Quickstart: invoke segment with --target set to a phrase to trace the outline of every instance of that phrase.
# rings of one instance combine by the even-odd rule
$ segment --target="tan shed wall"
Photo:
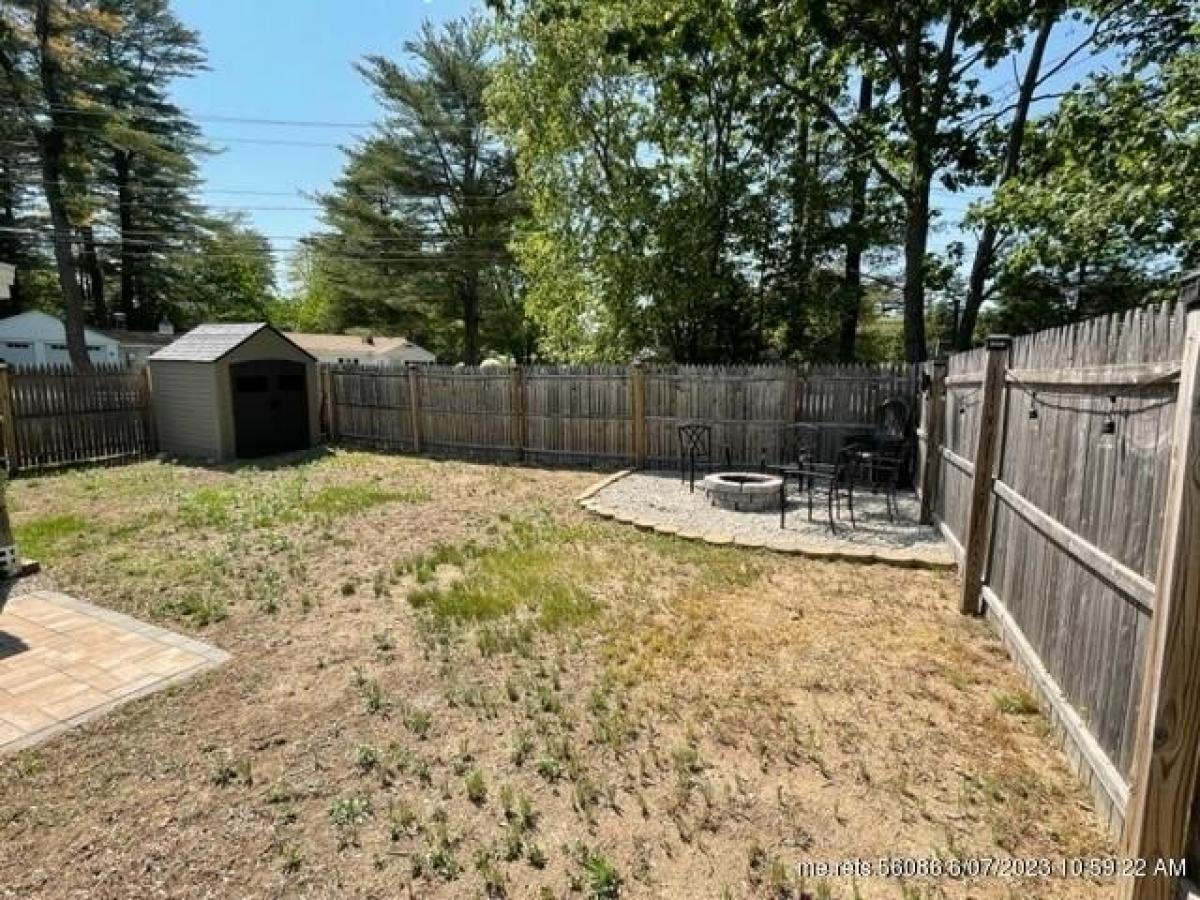
[[[264,329],[209,368],[214,370],[219,389],[217,393],[218,402],[217,411],[221,425],[221,459],[234,459],[236,454],[236,443],[233,419],[230,372],[230,366],[235,363],[259,360],[282,360],[299,362],[307,365],[307,390],[309,410],[310,445],[316,446],[319,441],[319,419],[320,389],[317,363],[310,356],[288,341],[282,340],[272,331]]]
[[[224,441],[220,432],[224,420],[220,417],[216,386],[216,367],[208,364],[178,361],[151,361],[149,367],[160,451],[184,458],[215,460],[223,458]]]

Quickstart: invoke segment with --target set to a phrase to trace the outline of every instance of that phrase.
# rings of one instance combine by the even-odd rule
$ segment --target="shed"
[[[312,447],[318,440],[319,392],[317,360],[267,323],[203,324],[151,355],[148,360],[160,449],[176,456],[217,461],[258,457]]]

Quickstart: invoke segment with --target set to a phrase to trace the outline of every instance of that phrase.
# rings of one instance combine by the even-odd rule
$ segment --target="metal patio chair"
[[[694,492],[696,466],[699,461],[710,468],[712,463],[712,426],[704,423],[686,423],[677,427],[679,445],[681,482],[688,480],[691,492]]]
[[[898,507],[897,495],[900,484],[909,475],[912,453],[910,410],[906,402],[899,398],[890,398],[879,405],[878,423],[868,444],[858,447],[854,452],[857,462],[856,470],[876,492],[882,488],[885,494],[885,505],[889,521],[894,522]]]
[[[830,532],[836,534],[836,521],[841,515],[841,498],[845,495],[851,528],[857,528],[854,512],[855,471],[858,464],[858,452],[861,448],[857,445],[850,445],[840,450],[834,463],[822,463],[811,460],[798,466],[795,474],[799,482],[799,488],[807,497],[808,520],[812,521],[815,495],[824,494]],[[785,526],[787,494],[787,479],[785,475],[780,502],[780,528]]]

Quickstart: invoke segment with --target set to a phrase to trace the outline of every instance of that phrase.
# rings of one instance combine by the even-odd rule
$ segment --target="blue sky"
[[[352,65],[370,52],[399,57],[404,41],[415,35],[426,18],[437,22],[464,16],[477,6],[468,0],[298,0],[174,0],[174,11],[191,27],[198,30],[208,52],[210,70],[177,85],[174,95],[196,118],[212,145],[224,151],[204,161],[205,200],[213,206],[241,208],[258,229],[271,236],[298,236],[318,227],[316,209],[267,209],[263,207],[313,207],[301,194],[327,187],[340,171],[344,157],[336,145],[352,141],[362,128],[258,125],[217,121],[216,117],[361,123],[373,122],[378,112],[370,91]],[[294,141],[320,145],[255,144],[250,141]],[[277,248],[291,248],[293,241],[275,240]]]
[[[464,16],[482,5],[471,0],[342,0],[174,0],[176,14],[200,33],[209,55],[210,70],[176,86],[176,97],[196,118],[213,146],[223,150],[203,163],[206,202],[226,212],[241,210],[283,252],[296,245],[293,238],[318,228],[318,212],[303,194],[326,188],[339,174],[344,158],[337,145],[351,142],[379,112],[370,91],[352,65],[371,52],[400,57],[404,41],[415,35],[425,19],[440,22]],[[956,225],[975,193],[954,195],[938,187],[932,199],[945,216],[931,234],[931,249],[942,250],[952,241],[963,240],[970,255],[975,240]],[[1049,67],[1073,46],[1081,32],[1064,24],[1052,39],[1045,60]],[[1004,67],[981,75],[983,84],[1002,97],[1014,89],[1014,71]],[[1073,61],[1050,88],[1059,89],[1086,75],[1096,62],[1084,56]],[[220,117],[340,123],[335,127],[287,126],[218,121]]]

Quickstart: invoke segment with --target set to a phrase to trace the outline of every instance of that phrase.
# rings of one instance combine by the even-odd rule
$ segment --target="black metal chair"
[[[893,397],[886,400],[879,406],[877,433],[880,437],[895,439],[907,439],[910,425],[910,412],[907,404],[903,399]]]
[[[695,473],[697,461],[711,467],[712,461],[712,426],[704,423],[688,423],[677,426],[679,444],[681,481],[689,481],[690,491],[694,492]]]
[[[817,460],[821,434],[821,426],[805,423],[799,423],[782,426],[781,443],[784,465],[798,465]]]
[[[898,509],[897,492],[903,480],[909,476],[912,454],[909,406],[900,398],[890,398],[879,405],[878,424],[871,437],[869,445],[858,448],[855,452],[857,459],[856,471],[864,475],[872,490],[877,491],[881,488],[885,491],[885,504],[889,521],[894,522]]]
[[[854,512],[854,482],[860,446],[850,445],[840,450],[834,463],[822,463],[811,460],[799,465],[794,473],[798,479],[800,490],[807,495],[808,520],[812,520],[815,494],[823,493],[826,501],[828,523],[831,533],[836,533],[836,521],[841,515],[841,496],[845,493],[851,528],[857,528]],[[780,528],[785,526],[787,494],[787,475],[784,475],[780,501]]]
[[[782,489],[786,492],[787,479],[792,478],[799,480],[802,467],[817,460],[821,429],[816,425],[805,423],[797,423],[782,426],[780,430],[780,464],[763,464],[762,470],[778,475],[783,482]]]

